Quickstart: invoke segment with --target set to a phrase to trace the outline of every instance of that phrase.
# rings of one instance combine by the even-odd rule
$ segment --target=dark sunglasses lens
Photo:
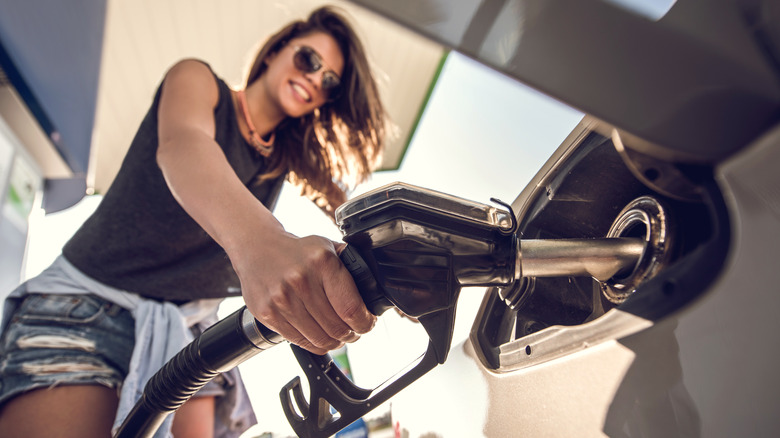
[[[312,73],[318,71],[322,66],[319,55],[311,49],[307,47],[300,47],[294,55],[294,64],[296,68],[305,73]]]
[[[336,75],[329,71],[323,75],[322,82],[322,89],[326,91],[331,91],[335,90],[339,87],[340,83],[339,79]]]
[[[323,91],[327,96],[329,100],[334,100],[339,97],[340,91],[340,79],[336,75],[329,71],[323,74],[322,80],[322,84],[321,86]]]

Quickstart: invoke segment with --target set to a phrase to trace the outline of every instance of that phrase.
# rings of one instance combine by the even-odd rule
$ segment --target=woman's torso
[[[223,249],[185,212],[172,195],[156,162],[158,140],[157,113],[161,93],[158,88],[152,105],[139,128],[116,178],[96,210],[64,247],[63,254],[73,265],[92,277],[111,286],[152,298],[173,301],[223,297],[241,294],[239,281]],[[247,142],[239,130],[231,92],[226,83],[215,75],[219,91],[219,100],[214,112],[216,130],[215,138],[239,178],[267,208],[272,209],[279,194],[284,176],[257,184],[258,176],[266,170],[266,161]]]

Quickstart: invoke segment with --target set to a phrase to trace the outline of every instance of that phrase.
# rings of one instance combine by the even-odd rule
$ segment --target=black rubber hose
[[[264,350],[253,343],[245,333],[246,320],[244,314],[246,307],[242,308],[210,327],[166,363],[146,384],[143,395],[128,415],[115,436],[117,438],[129,438],[152,437],[168,415],[176,410],[188,400],[200,389],[220,373],[231,369],[251,357]],[[253,318],[249,321],[255,325],[258,333],[272,345],[282,341],[281,336],[263,326]]]

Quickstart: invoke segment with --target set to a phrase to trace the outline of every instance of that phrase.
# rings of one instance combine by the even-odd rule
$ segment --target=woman
[[[329,215],[346,199],[344,188],[366,179],[383,146],[385,116],[362,46],[347,22],[332,8],[320,8],[303,21],[291,23],[269,39],[256,56],[242,90],[231,90],[203,61],[181,60],[168,71],[115,179],[97,210],[64,247],[63,254],[48,270],[16,289],[6,307],[11,315],[0,344],[3,363],[0,367],[0,436],[107,436],[121,421],[152,372],[213,319],[219,299],[240,293],[254,317],[292,342],[319,355],[353,341],[372,328],[376,318],[364,307],[352,279],[338,258],[338,244],[317,236],[299,238],[287,233],[271,212],[284,178],[296,184]],[[251,414],[238,421],[219,402],[233,401],[228,407],[241,406],[241,384],[236,370],[210,383],[175,413],[171,424],[173,436],[237,436],[255,420]]]

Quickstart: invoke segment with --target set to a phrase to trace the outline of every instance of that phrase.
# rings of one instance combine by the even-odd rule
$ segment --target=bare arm
[[[351,277],[339,260],[333,243],[325,238],[313,236],[299,238],[286,232],[283,227],[240,181],[214,139],[215,130],[213,112],[218,99],[218,87],[206,65],[192,60],[180,62],[169,71],[164,82],[159,110],[159,145],[157,161],[174,196],[191,217],[225,249],[241,282],[243,296],[249,310],[257,319],[292,342],[319,354],[356,339],[355,333],[365,333],[371,328],[375,320],[362,303]]]

